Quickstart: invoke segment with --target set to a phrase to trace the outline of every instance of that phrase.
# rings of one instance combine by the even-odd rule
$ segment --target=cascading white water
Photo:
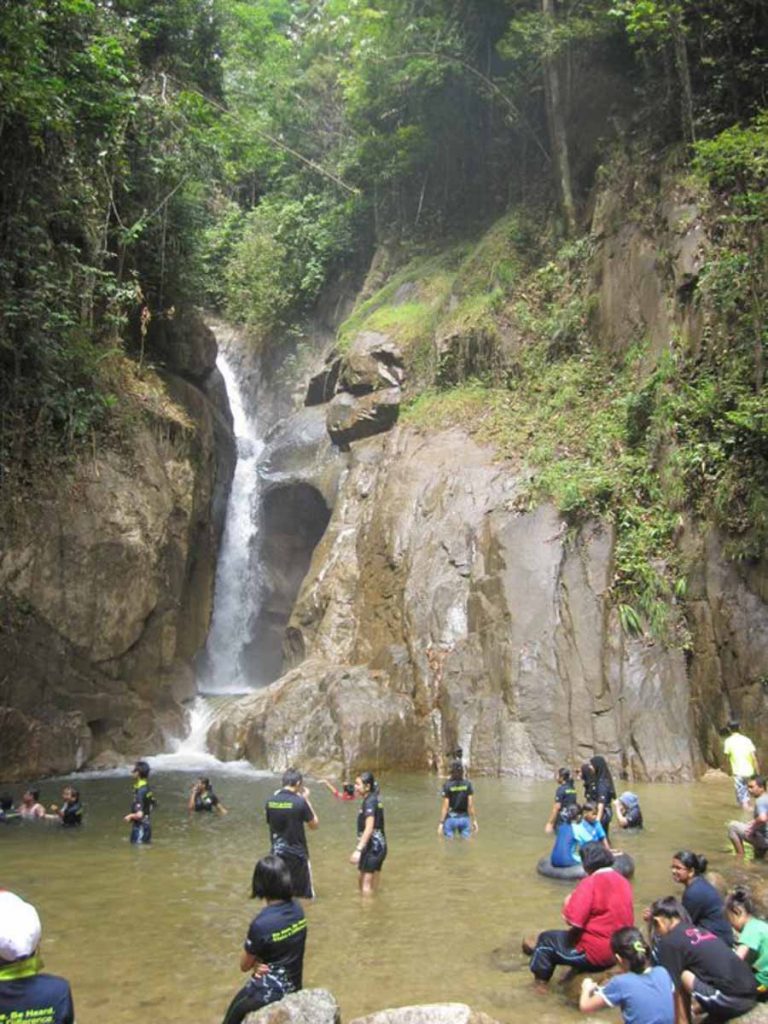
[[[258,611],[259,602],[257,537],[258,533],[259,485],[258,463],[263,447],[256,421],[245,409],[238,379],[226,355],[220,351],[217,363],[226,385],[237,445],[237,460],[228,505],[216,575],[213,616],[202,666],[198,676],[200,692],[207,694],[230,694],[247,692],[253,688],[244,670],[243,655],[250,638],[250,627]]]

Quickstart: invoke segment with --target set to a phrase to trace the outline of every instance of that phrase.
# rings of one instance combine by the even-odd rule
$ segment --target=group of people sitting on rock
[[[11,825],[25,820],[38,821],[53,821],[65,827],[76,827],[82,824],[83,812],[78,789],[71,785],[65,785],[62,791],[62,805],[52,804],[48,810],[40,801],[40,790],[30,787],[23,792],[20,802],[16,806],[13,796],[9,793],[0,794],[0,824]]]

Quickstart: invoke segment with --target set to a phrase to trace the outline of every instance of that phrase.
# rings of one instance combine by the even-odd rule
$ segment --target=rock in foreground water
[[[499,1024],[495,1019],[482,1012],[474,1010],[468,1005],[460,1003],[438,1003],[387,1009],[362,1017],[354,1018],[348,1024]]]
[[[306,989],[287,996],[282,1000],[265,1007],[247,1016],[244,1020],[244,1024],[340,1024],[341,1019],[338,1004],[331,993],[324,989]]]

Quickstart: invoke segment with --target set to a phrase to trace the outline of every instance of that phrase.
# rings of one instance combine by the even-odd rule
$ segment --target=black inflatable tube
[[[587,876],[582,865],[575,863],[571,866],[563,868],[555,867],[551,864],[549,855],[545,855],[538,861],[536,869],[538,873],[546,877],[565,880],[578,880]],[[627,853],[616,855],[613,867],[626,878],[632,878],[635,866],[633,858]]]

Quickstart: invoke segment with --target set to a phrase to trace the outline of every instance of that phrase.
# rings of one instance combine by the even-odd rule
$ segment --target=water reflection
[[[79,1020],[132,1024],[148,1008],[154,1024],[175,1024],[188,1019],[204,1024],[217,1024],[241,981],[237,963],[247,925],[259,906],[247,898],[253,862],[269,849],[262,805],[277,784],[274,776],[207,771],[230,814],[226,818],[185,813],[190,774],[160,769],[152,774],[159,805],[153,819],[155,839],[152,848],[131,848],[122,818],[131,799],[128,777],[78,778],[88,820],[82,831],[30,825],[3,829],[0,882],[38,905],[44,925],[44,955],[49,970],[71,979]],[[554,985],[546,998],[531,995],[527,961],[517,953],[522,933],[560,925],[560,905],[571,886],[535,875],[535,863],[552,841],[543,831],[555,785],[516,780],[474,779],[480,830],[477,840],[447,842],[436,837],[440,783],[435,777],[393,776],[382,779],[390,850],[378,895],[367,904],[357,896],[355,869],[346,861],[354,845],[357,802],[341,803],[309,780],[322,828],[308,837],[319,900],[307,906],[310,930],[305,965],[305,985],[329,987],[341,1003],[344,1019],[387,1006],[420,1002],[465,1001],[506,1023],[580,1020]],[[724,822],[739,815],[730,782],[672,786],[632,786],[641,798],[647,825],[645,832],[621,838],[636,860],[635,897],[637,911],[654,898],[676,891],[669,874],[670,855],[683,845],[706,854],[715,869],[731,866]],[[42,785],[44,803],[58,802],[61,780]]]

